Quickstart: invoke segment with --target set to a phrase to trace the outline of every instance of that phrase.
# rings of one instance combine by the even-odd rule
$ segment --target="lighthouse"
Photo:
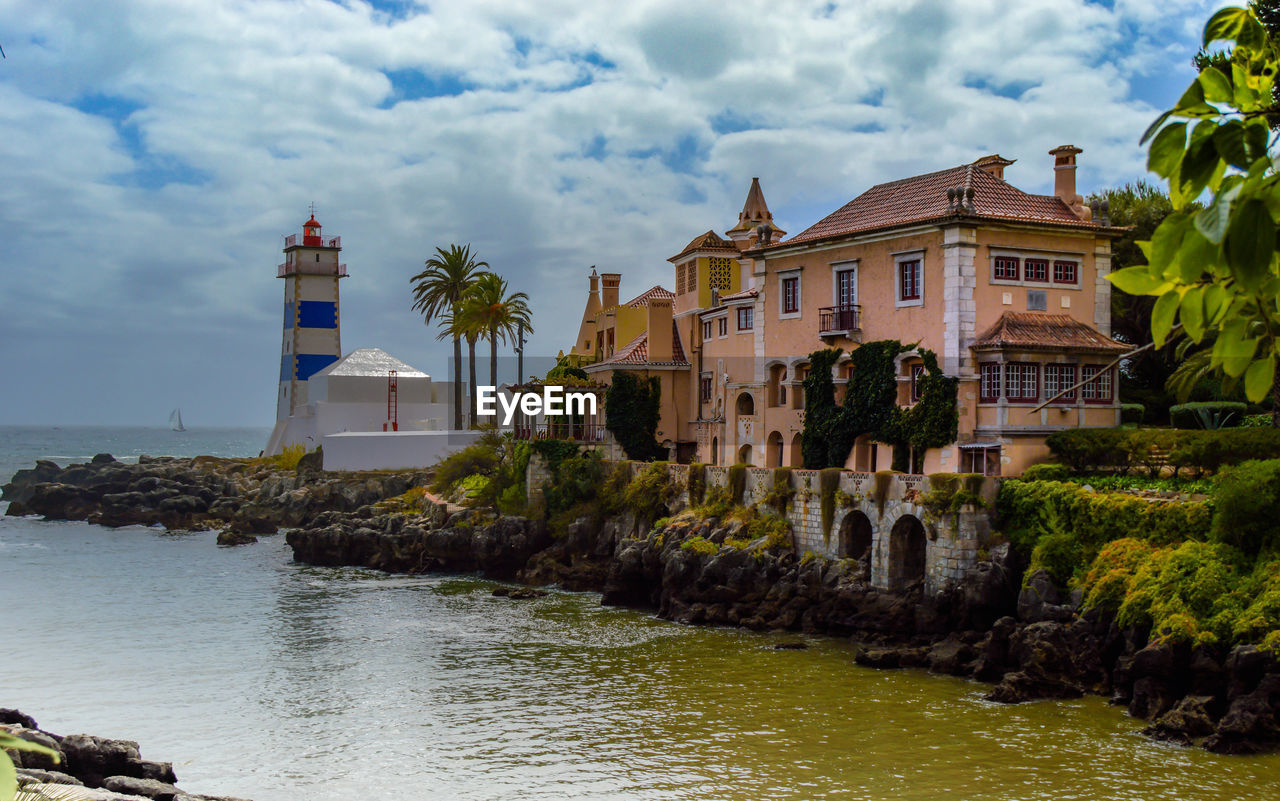
[[[277,424],[288,420],[308,404],[308,380],[315,374],[337,361],[341,355],[339,281],[347,275],[347,266],[339,261],[341,246],[340,236],[325,237],[313,211],[303,226],[303,233],[286,236],[284,249],[285,261],[278,266],[278,277],[285,280],[281,363],[277,410]]]

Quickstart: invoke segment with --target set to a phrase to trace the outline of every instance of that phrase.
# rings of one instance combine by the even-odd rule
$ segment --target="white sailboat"
[[[172,431],[179,432],[184,432],[186,429],[182,421],[180,409],[174,409],[171,413],[169,419],[169,424]]]

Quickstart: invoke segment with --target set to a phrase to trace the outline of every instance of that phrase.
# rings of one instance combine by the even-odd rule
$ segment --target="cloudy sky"
[[[671,278],[667,259],[701,231],[731,227],[753,176],[759,176],[778,224],[794,234],[874,183],[952,166],[994,151],[1018,160],[1005,176],[1026,191],[1051,192],[1050,148],[1067,142],[1082,146],[1080,186],[1084,192],[1142,177],[1141,131],[1188,83],[1198,33],[1216,2],[1197,0],[851,0],[844,2],[637,0],[623,3],[522,0],[0,0],[0,309],[0,424],[161,424],[178,405],[190,425],[269,425],[273,419],[280,346],[282,234],[298,232],[312,201],[327,234],[341,234],[351,277],[342,283],[343,347],[378,346],[437,375],[445,370],[446,350],[409,307],[408,279],[438,245],[467,242],[532,300],[537,329],[529,351],[553,355],[576,335],[590,265],[623,273],[626,297]]]

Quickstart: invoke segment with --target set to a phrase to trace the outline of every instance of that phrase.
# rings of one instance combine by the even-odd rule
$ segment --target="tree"
[[[497,348],[500,338],[503,342],[514,340],[518,326],[523,325],[525,332],[533,332],[527,294],[523,292],[508,293],[507,281],[494,273],[481,273],[468,291],[462,302],[462,314],[479,327],[482,337],[488,340],[490,345],[490,385],[497,385]]]
[[[476,342],[484,333],[484,322],[468,309],[465,298],[444,317],[442,330],[437,338],[442,339],[451,337],[460,350],[460,342],[466,340],[468,352],[469,391],[468,398],[468,428],[476,428],[477,377],[476,362]],[[455,401],[460,403],[460,381],[455,381]],[[455,414],[455,419],[459,418],[460,414]]]
[[[660,416],[660,379],[656,377],[639,378],[626,371],[615,371],[605,399],[606,427],[614,435],[629,459],[639,461],[653,461],[661,459],[667,455],[666,450],[656,441],[656,431]]]
[[[448,328],[452,325],[447,321],[481,271],[489,265],[483,261],[477,261],[471,252],[469,244],[461,247],[453,243],[447,251],[437,246],[436,255],[425,261],[425,269],[410,279],[414,296],[413,309],[423,314],[426,325],[438,319]],[[454,429],[462,429],[461,389],[460,377],[456,374],[461,365],[461,337],[455,333],[452,337],[455,378],[453,385],[453,401]]]
[[[1090,201],[1107,202],[1111,224],[1130,229],[1112,244],[1112,270],[1118,270],[1148,263],[1137,242],[1150,239],[1157,227],[1173,210],[1169,196],[1158,187],[1142,180],[1090,196]],[[1171,349],[1149,349],[1124,362],[1121,369],[1122,397],[1145,404],[1148,420],[1161,419],[1174,400],[1165,385],[1179,363]],[[1133,295],[1118,291],[1111,296],[1112,337],[1136,348],[1152,342],[1151,312],[1155,299],[1149,296]]]
[[[1248,400],[1260,402],[1270,394],[1273,400],[1273,424],[1280,428],[1280,387],[1275,380],[1280,351],[1280,277],[1276,217],[1280,215],[1280,176],[1269,156],[1269,116],[1280,110],[1272,96],[1280,58],[1263,25],[1249,9],[1227,8],[1216,12],[1205,25],[1204,45],[1223,42],[1230,44],[1229,73],[1209,64],[1175,104],[1152,124],[1141,141],[1149,143],[1148,167],[1168,182],[1173,211],[1141,246],[1149,264],[1114,271],[1108,278],[1125,293],[1155,296],[1150,326],[1156,347],[1164,346],[1176,324],[1196,344],[1211,339],[1209,363],[1230,388],[1242,380]],[[1207,192],[1212,196],[1198,211],[1192,204]]]

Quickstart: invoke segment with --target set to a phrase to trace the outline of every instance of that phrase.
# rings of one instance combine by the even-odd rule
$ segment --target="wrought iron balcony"
[[[841,306],[825,307],[819,309],[819,336],[824,337],[845,336],[860,329],[860,306],[855,304]]]

